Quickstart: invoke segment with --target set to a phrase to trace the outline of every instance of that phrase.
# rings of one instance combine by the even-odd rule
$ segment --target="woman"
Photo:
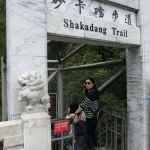
[[[74,117],[81,111],[85,108],[87,108],[86,111],[86,121],[87,137],[87,150],[92,150],[93,144],[95,149],[96,150],[98,150],[98,142],[96,133],[95,133],[97,122],[95,119],[93,114],[89,108],[89,107],[94,111],[96,111],[97,110],[99,106],[98,107],[98,102],[100,95],[96,87],[95,82],[93,78],[90,77],[86,79],[84,85],[83,93],[86,97],[85,100],[81,103],[79,107],[75,112],[73,117]]]
[[[72,118],[72,117],[77,109],[78,109],[79,105],[75,102],[73,102],[68,109],[68,115],[67,113],[66,119],[68,119]],[[75,144],[76,150],[81,150],[82,149],[82,145],[84,138],[84,136],[78,136],[76,137],[75,138]],[[73,122],[76,123],[80,120],[85,121],[86,119],[85,113],[82,111],[80,111],[74,118]],[[72,139],[69,143],[69,150],[72,150]],[[70,125],[70,130],[69,134],[72,134],[72,125]]]

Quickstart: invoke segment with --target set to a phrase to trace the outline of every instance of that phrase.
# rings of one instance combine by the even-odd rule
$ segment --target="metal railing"
[[[51,139],[51,150],[65,150],[65,149],[67,150],[68,148],[68,144],[70,141],[71,140],[72,140],[72,144],[74,140],[74,130],[72,130],[72,135],[69,134],[69,129],[66,131],[55,133],[53,131],[53,124],[56,122],[61,121],[63,120],[52,120],[52,131],[51,136],[52,134]],[[72,129],[74,129],[74,125],[72,122],[71,127],[72,125]],[[74,144],[72,145],[73,149],[74,150]]]
[[[127,150],[127,111],[122,110],[111,106],[106,106],[106,111],[104,115],[99,122],[99,141],[100,147],[105,147],[106,150]],[[104,126],[105,123],[105,128]]]
[[[103,111],[105,112],[103,116],[98,123],[97,128],[97,133],[99,141],[99,147],[104,149],[107,150],[127,150],[127,111],[110,106],[106,106],[104,109],[106,108],[107,109]],[[52,150],[65,150],[69,149],[67,147],[70,140],[74,141],[74,135],[69,135],[69,134],[66,130],[65,132],[61,132],[59,137],[52,139]],[[82,150],[86,149],[86,147],[85,143],[83,143]],[[74,126],[72,123],[72,128],[73,130]],[[74,143],[73,145],[73,150],[74,150]],[[54,124],[54,121],[53,122]]]

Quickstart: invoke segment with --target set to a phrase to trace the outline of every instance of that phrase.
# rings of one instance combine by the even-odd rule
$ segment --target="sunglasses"
[[[85,86],[86,84],[90,85],[92,83],[90,82],[85,82]]]

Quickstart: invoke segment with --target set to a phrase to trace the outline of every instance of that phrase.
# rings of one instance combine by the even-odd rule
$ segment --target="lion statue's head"
[[[19,95],[18,100],[20,101],[24,101],[24,100],[28,102],[28,107],[27,105],[26,110],[43,110],[41,109],[45,110],[45,109],[50,107],[50,98],[48,94],[44,89],[44,83],[42,79],[40,74],[36,71],[28,71],[30,72],[26,72],[18,78],[18,82],[20,85]]]

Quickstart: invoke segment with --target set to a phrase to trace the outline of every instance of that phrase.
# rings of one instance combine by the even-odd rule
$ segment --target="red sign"
[[[67,120],[62,120],[64,121],[56,122],[54,124],[54,131],[55,133],[58,132],[66,131],[67,130],[69,125],[69,121]]]

